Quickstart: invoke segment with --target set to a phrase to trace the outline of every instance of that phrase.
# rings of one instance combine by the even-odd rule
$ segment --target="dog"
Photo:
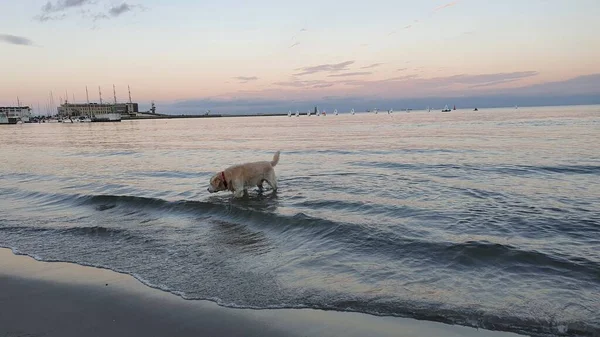
[[[267,182],[272,188],[275,193],[277,190],[277,181],[274,168],[279,162],[280,150],[274,154],[272,161],[266,161],[254,162],[236,165],[229,167],[222,171],[213,175],[210,180],[210,184],[207,190],[211,193],[227,190],[233,192],[234,197],[238,198],[246,194],[249,187],[258,187],[261,193],[263,189],[263,182]]]

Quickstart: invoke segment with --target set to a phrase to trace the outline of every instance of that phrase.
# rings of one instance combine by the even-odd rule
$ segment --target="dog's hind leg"
[[[268,179],[264,179],[272,188],[274,192],[276,192],[278,188],[277,179],[273,171],[269,175]]]

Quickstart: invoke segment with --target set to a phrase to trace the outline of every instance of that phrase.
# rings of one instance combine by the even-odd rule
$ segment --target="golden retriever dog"
[[[262,193],[262,188],[263,182],[267,182],[272,188],[275,193],[277,190],[277,181],[274,169],[279,160],[280,153],[278,150],[274,155],[272,161],[266,161],[254,162],[236,165],[229,167],[213,176],[210,180],[210,185],[207,192],[214,193],[227,190],[232,192],[237,199],[247,193],[247,188],[257,186]]]

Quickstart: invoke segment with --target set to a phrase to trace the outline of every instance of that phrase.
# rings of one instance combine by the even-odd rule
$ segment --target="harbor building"
[[[0,124],[15,124],[20,121],[23,122],[29,122],[31,115],[31,108],[28,106],[19,106],[15,107],[0,107]]]
[[[137,116],[138,112],[138,103],[125,103],[109,104],[87,103],[78,104],[68,103],[63,103],[57,109],[58,115],[62,117],[92,116],[104,114],[115,113],[119,114],[123,117]]]

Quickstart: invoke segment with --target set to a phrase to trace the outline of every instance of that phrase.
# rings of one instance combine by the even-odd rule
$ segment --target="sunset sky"
[[[334,97],[341,101],[381,100],[433,97],[458,97],[500,95],[600,95],[600,0],[518,0],[490,1],[475,0],[441,1],[437,0],[341,1],[318,0],[289,1],[257,0],[253,1],[129,0],[125,2],[106,0],[1,0],[0,8],[0,105],[16,105],[16,97],[34,108],[45,105],[50,91],[54,93],[55,101],[67,91],[70,100],[85,101],[85,85],[89,88],[90,100],[98,101],[98,86],[102,87],[104,100],[112,100],[112,85],[116,85],[118,101],[127,100],[127,85],[131,86],[134,101],[146,107],[155,99],[160,110],[197,112],[204,109],[242,111],[241,105],[253,105],[262,110],[287,109],[285,102],[293,109]],[[280,102],[267,109],[269,102]]]

